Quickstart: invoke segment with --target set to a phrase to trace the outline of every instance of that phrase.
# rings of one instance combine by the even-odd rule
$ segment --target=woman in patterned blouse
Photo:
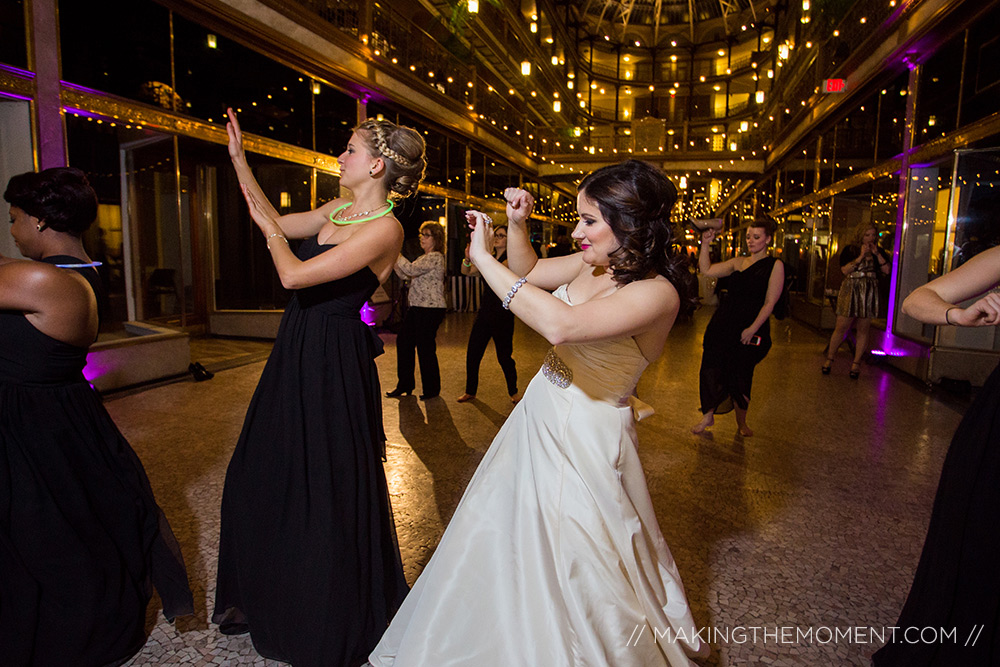
[[[415,351],[419,359],[422,388],[421,400],[437,397],[440,392],[440,374],[436,351],[436,333],[445,315],[446,305],[444,288],[445,284],[444,231],[437,221],[427,221],[420,226],[420,244],[424,254],[411,263],[400,255],[394,268],[397,275],[410,281],[407,311],[396,340],[397,360],[397,387],[385,395],[389,397],[397,397],[411,393],[415,387]]]

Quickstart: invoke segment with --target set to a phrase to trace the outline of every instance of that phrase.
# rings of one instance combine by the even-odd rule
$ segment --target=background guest
[[[396,342],[397,360],[397,386],[385,395],[389,397],[398,397],[412,392],[415,387],[415,352],[419,360],[422,389],[421,400],[437,397],[440,393],[440,373],[436,350],[436,333],[446,313],[445,284],[444,230],[437,221],[426,221],[420,227],[420,244],[423,254],[411,263],[401,256],[397,259],[394,269],[397,275],[409,280],[408,305]]]
[[[497,359],[505,378],[508,393],[512,402],[516,403],[518,398],[516,366],[512,356],[512,343],[514,327],[514,314],[502,307],[500,299],[493,292],[483,280],[481,303],[469,337],[466,359],[466,392],[458,398],[457,402],[465,402],[475,399],[478,388],[480,364],[489,341],[493,340]],[[506,266],[507,226],[497,226],[494,231],[494,254],[499,262]],[[464,275],[481,275],[469,259],[470,247],[467,245],[461,270]]]
[[[771,346],[769,318],[781,295],[784,282],[783,262],[767,255],[777,225],[770,217],[758,218],[746,231],[747,255],[712,264],[710,258],[710,247],[717,231],[712,227],[703,232],[698,265],[702,274],[717,278],[728,277],[727,290],[705,331],[700,376],[700,394],[703,419],[691,429],[693,433],[701,433],[714,424],[714,416],[734,409],[739,433],[744,436],[753,436],[753,431],[747,426],[746,417],[750,399],[754,368],[767,354]]]
[[[845,276],[838,295],[836,310],[837,317],[835,327],[828,344],[826,361],[822,367],[822,374],[830,374],[835,355],[847,335],[852,324],[856,323],[856,339],[853,363],[848,375],[853,379],[858,379],[862,359],[867,350],[871,320],[879,314],[879,299],[878,276],[888,274],[890,270],[889,258],[876,246],[878,235],[874,225],[863,223],[856,228],[852,244],[848,245],[840,254],[841,270]]]

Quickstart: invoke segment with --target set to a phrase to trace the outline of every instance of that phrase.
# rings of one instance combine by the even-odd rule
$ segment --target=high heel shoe
[[[410,395],[413,390],[411,389],[404,389],[397,387],[391,391],[385,392],[385,396],[391,398],[398,398],[405,395]]]
[[[188,369],[196,382],[208,380],[214,377],[214,373],[207,370],[200,362],[194,362],[190,364]]]
[[[855,380],[859,378],[860,372],[860,363],[854,362],[849,373],[849,377]]]
[[[821,368],[822,375],[829,375],[831,372],[833,360],[828,358],[824,364]]]

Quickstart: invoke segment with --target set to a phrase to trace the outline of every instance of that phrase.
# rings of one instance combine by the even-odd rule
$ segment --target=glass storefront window
[[[952,157],[937,165],[929,165],[911,168],[907,182],[907,194],[905,232],[901,248],[901,264],[898,276],[897,297],[897,306],[901,304],[903,298],[916,288],[941,275],[948,263],[949,253],[946,245],[949,196],[951,188]],[[896,333],[927,342],[932,340],[934,328],[907,317],[897,310],[894,328]]]
[[[280,64],[269,58],[183,18],[174,13],[174,45],[176,82],[180,105],[178,111],[215,123],[223,123],[226,107],[238,110],[242,130],[306,148],[312,148],[312,82],[308,77]]]
[[[897,292],[899,302],[915,289],[941,274],[956,268],[978,254],[1000,244],[1000,226],[996,225],[995,212],[1000,204],[1000,149],[956,151],[954,162],[945,159],[940,166],[930,166],[911,169],[908,184],[907,218],[902,246],[902,264]],[[923,324],[897,311],[894,327],[895,333],[946,348],[987,351],[1000,350],[1000,340],[994,327],[938,327]],[[967,306],[974,302],[977,296],[960,305]]]
[[[171,85],[169,10],[149,0],[106,0],[101,3],[99,20],[95,20],[95,7],[92,3],[63,1],[59,3],[59,16],[63,80],[164,108],[171,108],[173,96]]]
[[[418,121],[407,118],[403,122],[419,131],[424,139],[426,148],[425,153],[426,166],[424,178],[425,183],[442,186],[445,172],[446,164],[447,138],[439,132],[429,129]]]
[[[475,149],[471,149],[471,163],[469,171],[470,181],[470,194],[481,197],[486,197],[485,186],[485,176],[486,172],[485,165],[485,154]]]
[[[464,192],[466,191],[466,143],[452,138],[448,138],[447,161],[447,179],[444,185],[450,188]]]
[[[957,71],[961,73],[964,48],[964,33],[960,33],[935,53],[921,68],[916,111],[914,143],[922,143],[935,139],[956,129],[962,83],[960,76],[956,76]]]
[[[966,125],[996,113],[998,94],[1000,90],[1000,39],[996,34],[995,26],[1000,17],[1000,8],[995,7],[971,25],[968,31],[968,50],[966,54],[960,125]],[[959,70],[951,70],[952,77]]]
[[[357,101],[349,95],[316,81],[313,96],[314,104],[316,151],[332,156],[338,156],[343,153],[357,123]]]
[[[224,162],[204,165],[214,169],[217,210],[210,213],[216,222],[214,293],[216,309],[281,310],[287,303],[290,294],[281,286],[264,239],[251,219],[234,171],[228,163],[228,156]],[[310,182],[310,168],[250,153],[248,160],[265,195],[281,213],[310,210]],[[330,183],[324,178],[324,189]]]
[[[518,173],[514,167],[503,162],[495,160],[489,160],[487,163],[486,176],[486,196],[490,198],[502,198],[504,190],[508,187],[517,187],[519,182]]]
[[[840,253],[854,242],[855,233],[861,225],[874,224],[879,233],[878,244],[887,255],[891,255],[893,248],[892,230],[895,224],[895,200],[898,194],[898,177],[890,176],[872,183],[864,184],[799,213],[800,243],[803,262],[799,264],[799,270],[805,272],[806,279],[796,274],[796,284],[803,284],[808,299],[817,303],[827,302],[833,308],[843,276],[840,261]],[[880,281],[880,303],[883,317],[888,303],[888,280]],[[796,222],[796,215],[789,215],[786,230]]]
[[[28,69],[27,57],[24,4],[24,0],[6,0],[0,4],[0,62],[23,69]]]
[[[379,118],[395,122],[397,121],[397,112],[389,106],[376,101],[369,101],[366,105],[366,114],[367,118]]]
[[[119,335],[124,329],[123,325],[129,318],[126,293],[125,248],[122,205],[120,145],[124,143],[147,140],[153,133],[103,123],[99,124],[89,117],[67,113],[66,121],[69,164],[84,171],[98,195],[99,206],[97,220],[84,236],[84,245],[90,257],[102,263],[98,269],[105,287],[107,300],[102,305],[101,334],[103,338]]]
[[[340,196],[340,192],[339,177],[334,174],[319,170],[316,171],[316,197],[315,206],[318,207]]]

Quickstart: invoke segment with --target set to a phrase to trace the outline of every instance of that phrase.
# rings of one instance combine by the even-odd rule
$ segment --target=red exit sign
[[[827,79],[823,81],[822,91],[826,93],[842,93],[846,92],[846,79]]]

